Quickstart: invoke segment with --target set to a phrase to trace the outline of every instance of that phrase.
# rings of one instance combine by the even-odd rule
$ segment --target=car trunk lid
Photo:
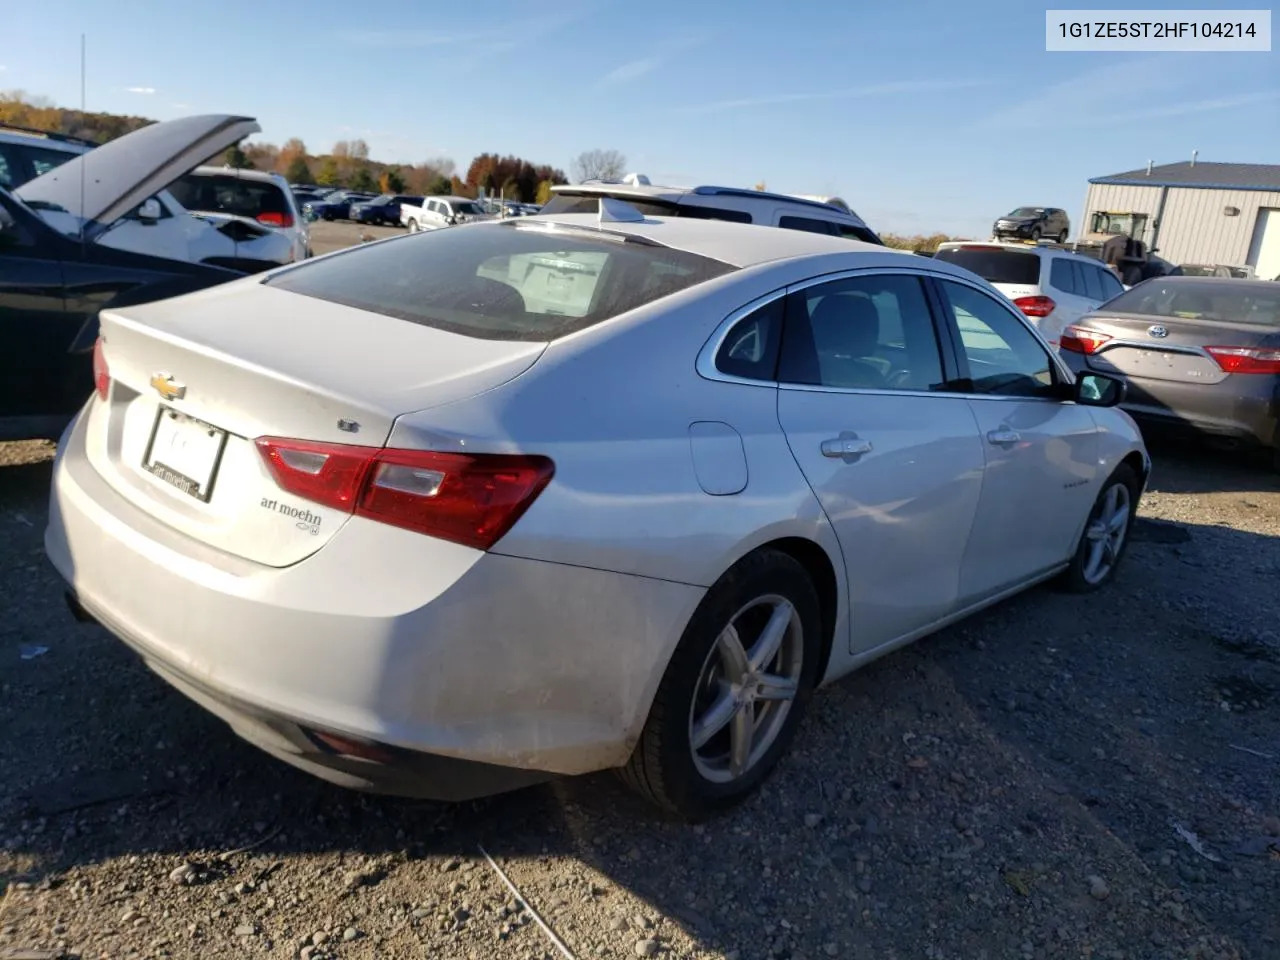
[[[1206,347],[1252,348],[1271,344],[1275,339],[1275,329],[1257,324],[1145,314],[1106,313],[1088,317],[1084,328],[1105,337],[1093,351],[1084,355],[1089,368],[1102,372],[1146,379],[1210,385],[1221,382],[1230,374]]]
[[[103,351],[110,377],[109,400],[90,405],[89,460],[115,489],[173,528],[225,552],[271,566],[294,564],[319,549],[350,518],[348,513],[285,494],[276,483],[254,442],[260,436],[382,447],[398,415],[473,396],[502,384],[531,367],[546,345],[539,343],[481,340],[273,288],[251,278],[171,301],[102,314]],[[305,315],[306,325],[281,320]]]

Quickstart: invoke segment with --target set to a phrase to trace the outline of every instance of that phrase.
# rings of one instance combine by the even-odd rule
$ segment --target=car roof
[[[938,245],[938,252],[971,247],[990,249],[998,248],[1005,251],[1020,252],[1040,256],[1062,256],[1076,258],[1092,263],[1105,266],[1096,258],[1067,249],[1050,245],[1023,243],[1012,241],[987,241],[968,240],[964,241],[947,241]]]
[[[48,131],[11,125],[0,122],[0,141],[17,144],[38,145],[46,149],[50,149],[76,155],[84,153],[94,148],[96,144],[84,139]]]
[[[689,187],[615,181],[593,180],[581,183],[555,185],[551,189],[553,195],[583,196],[606,195],[617,197],[633,196],[638,199],[656,199],[676,203],[687,198],[713,198],[719,196],[765,202],[781,203],[843,216],[862,222],[862,218],[840,197],[796,194],[783,194],[753,189],[708,185]]]
[[[927,259],[914,256],[912,252],[830,235],[763,225],[753,225],[718,220],[646,215],[643,220],[601,222],[597,214],[541,214],[518,219],[520,225],[560,224],[569,227],[644,238],[668,247],[704,256],[740,268],[772,261],[838,253],[875,255],[879,263],[933,270]],[[954,273],[958,276],[969,276],[968,271],[939,263],[938,272]]]
[[[232,176],[243,179],[274,183],[278,186],[288,187],[288,185],[281,174],[253,169],[237,168],[226,166],[203,165],[190,172],[195,175],[208,176],[218,175],[225,176]]]

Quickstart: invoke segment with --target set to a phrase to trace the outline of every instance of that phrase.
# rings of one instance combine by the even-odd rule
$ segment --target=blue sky
[[[21,89],[69,107],[80,104],[79,34],[88,37],[87,107],[165,119],[190,113],[235,112],[257,117],[272,143],[299,135],[314,152],[328,151],[335,140],[364,136],[376,160],[414,162],[445,154],[464,168],[479,151],[512,153],[569,170],[573,156],[592,147],[616,148],[656,183],[752,185],[763,179],[772,191],[839,194],[880,231],[983,234],[995,216],[1021,204],[1058,205],[1078,216],[1089,177],[1183,159],[1280,163],[1280,53],[1045,53],[1044,6],[1023,0],[790,2],[681,3],[574,0],[538,5],[494,0],[480,8],[422,0],[290,3],[236,0],[200,5],[134,0],[43,0],[6,9],[0,89]],[[1161,7],[1202,9],[1240,5],[1163,1]]]

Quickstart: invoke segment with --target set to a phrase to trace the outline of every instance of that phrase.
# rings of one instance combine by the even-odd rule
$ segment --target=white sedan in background
[[[692,219],[647,218],[611,199],[598,214],[519,218],[393,239],[174,300],[102,313],[95,392],[59,444],[46,546],[79,614],[107,626],[171,683],[274,756],[348,787],[453,800],[610,767],[665,810],[698,818],[744,798],[786,751],[812,690],[895,648],[1049,577],[1078,592],[1099,588],[1115,574],[1150,464],[1134,422],[1117,408],[1121,383],[1094,373],[1076,380],[1024,318],[971,273],[941,262],[826,235]]]

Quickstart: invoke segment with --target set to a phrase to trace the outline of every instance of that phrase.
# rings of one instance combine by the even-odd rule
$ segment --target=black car
[[[175,169],[184,172],[260,127],[250,118],[208,114],[149,125],[94,150],[96,177],[71,190],[64,181],[76,179],[70,162],[25,184],[22,198],[0,187],[0,441],[57,437],[95,388],[94,358],[99,311],[182,295],[245,276],[240,270],[122,250],[96,242],[103,232],[167,185]],[[47,198],[61,193],[84,195],[80,228],[69,231],[54,226],[70,217],[64,205]]]
[[[995,221],[992,232],[995,239],[1011,238],[1037,241],[1043,239],[1054,240],[1060,243],[1066,242],[1070,231],[1070,221],[1065,211],[1059,208],[1041,207],[1020,207]]]
[[[349,217],[353,222],[379,224],[387,223],[400,225],[400,204],[405,203],[421,208],[425,198],[421,196],[383,194],[372,200],[352,203],[349,208]]]
[[[318,201],[312,201],[305,204],[303,213],[310,219],[317,220],[346,220],[350,218],[350,208],[353,203],[360,203],[373,199],[372,195],[345,191],[338,191]]]

